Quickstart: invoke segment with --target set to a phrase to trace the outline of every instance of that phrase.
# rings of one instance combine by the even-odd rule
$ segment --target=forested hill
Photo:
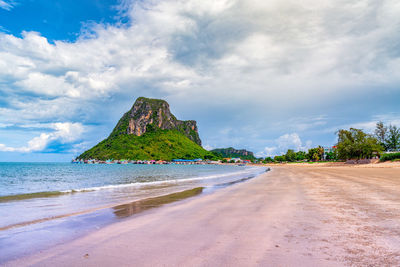
[[[227,148],[224,148],[214,149],[210,151],[219,155],[224,158],[235,158],[248,159],[250,160],[255,159],[254,153],[246,150],[244,149],[237,149],[231,147]]]
[[[135,102],[132,108],[123,115],[111,133],[110,136],[92,148],[81,154],[77,159],[96,159],[100,160],[113,159],[152,160],[169,160],[181,158],[185,159],[205,158],[214,159],[215,155],[201,147],[201,141],[199,137],[196,121],[192,120],[186,121],[179,120],[170,112],[169,105],[166,101],[158,99],[152,99],[140,97]]]

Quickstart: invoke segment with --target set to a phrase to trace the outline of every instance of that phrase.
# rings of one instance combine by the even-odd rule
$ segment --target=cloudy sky
[[[107,137],[123,113],[129,110],[136,98],[142,96],[166,99],[169,103],[173,113],[180,119],[193,119],[197,121],[204,148],[232,147],[249,149],[261,156],[275,155],[292,148],[297,150],[319,145],[328,146],[335,144],[335,131],[341,128],[356,127],[371,131],[378,120],[400,126],[400,2],[396,0],[242,0],[164,0],[160,1],[34,0],[0,0],[0,161],[67,161]]]

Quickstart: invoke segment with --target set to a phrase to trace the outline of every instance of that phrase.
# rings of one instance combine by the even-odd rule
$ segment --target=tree
[[[324,159],[324,148],[322,146],[318,146],[317,150],[319,158],[322,159]]]
[[[400,149],[400,128],[398,128],[395,126],[390,125],[388,129],[386,141],[386,147],[387,149],[396,151],[396,150]]]
[[[274,161],[271,157],[267,157],[264,159],[264,163],[269,163]]]
[[[334,149],[330,152],[326,153],[326,160],[337,160],[337,149]]]
[[[284,155],[280,156],[276,156],[274,157],[274,161],[281,162],[286,161],[286,159]]]
[[[308,150],[307,158],[312,161],[318,161],[322,159],[323,159],[324,151],[324,149],[320,146],[316,147],[318,148],[312,148]]]
[[[305,159],[306,159],[307,155],[307,153],[303,151],[300,151],[296,152],[296,159],[297,161],[301,161]]]
[[[290,162],[292,162],[296,160],[296,152],[295,154],[294,150],[290,149],[288,149],[285,155],[285,159]]]
[[[315,150],[316,149],[313,148],[309,149],[307,154],[307,158],[309,161],[313,161]]]
[[[351,128],[347,130],[342,129],[338,131],[338,142],[337,146],[338,158],[343,160],[350,159],[372,158],[375,155],[379,155],[383,148],[379,143],[378,139],[370,135],[365,133],[359,129]]]
[[[377,139],[380,145],[386,149],[387,149],[386,144],[387,136],[387,132],[388,128],[384,125],[382,121],[378,121],[380,122],[377,122],[375,132],[375,136]]]
[[[400,149],[400,129],[393,125],[385,126],[381,121],[377,123],[375,131],[375,136],[378,140],[380,145],[386,150],[396,150]]]

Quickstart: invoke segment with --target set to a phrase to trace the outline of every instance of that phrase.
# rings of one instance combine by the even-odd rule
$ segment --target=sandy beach
[[[6,264],[6,266],[267,266],[400,266],[400,168],[393,167],[379,168],[337,166],[288,166],[273,166],[271,171],[248,181],[218,190],[209,194],[204,194],[157,208],[150,209],[75,240]]]

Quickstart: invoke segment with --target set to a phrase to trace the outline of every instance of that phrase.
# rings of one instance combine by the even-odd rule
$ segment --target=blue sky
[[[95,23],[107,23],[114,24],[123,21],[123,19],[118,11],[119,2],[114,0],[104,0],[100,1],[84,0],[68,0],[70,1],[54,0],[50,1],[46,0],[20,0],[12,1],[2,0],[0,6],[0,23],[2,31],[20,37],[23,31],[34,31],[39,33],[47,38],[50,43],[56,40],[63,40],[72,42],[76,40],[82,32],[88,29]]]
[[[319,145],[329,146],[336,142],[335,132],[340,128],[359,127],[371,133],[377,120],[400,126],[400,4],[394,0],[311,1],[271,0],[238,0],[90,1],[0,0],[0,161],[67,161],[107,137],[123,113],[129,109],[137,97],[142,96],[166,99],[169,103],[173,113],[180,119],[193,119],[197,121],[203,144],[206,148],[228,147],[245,148],[263,156],[280,154],[290,148],[297,150]]]

